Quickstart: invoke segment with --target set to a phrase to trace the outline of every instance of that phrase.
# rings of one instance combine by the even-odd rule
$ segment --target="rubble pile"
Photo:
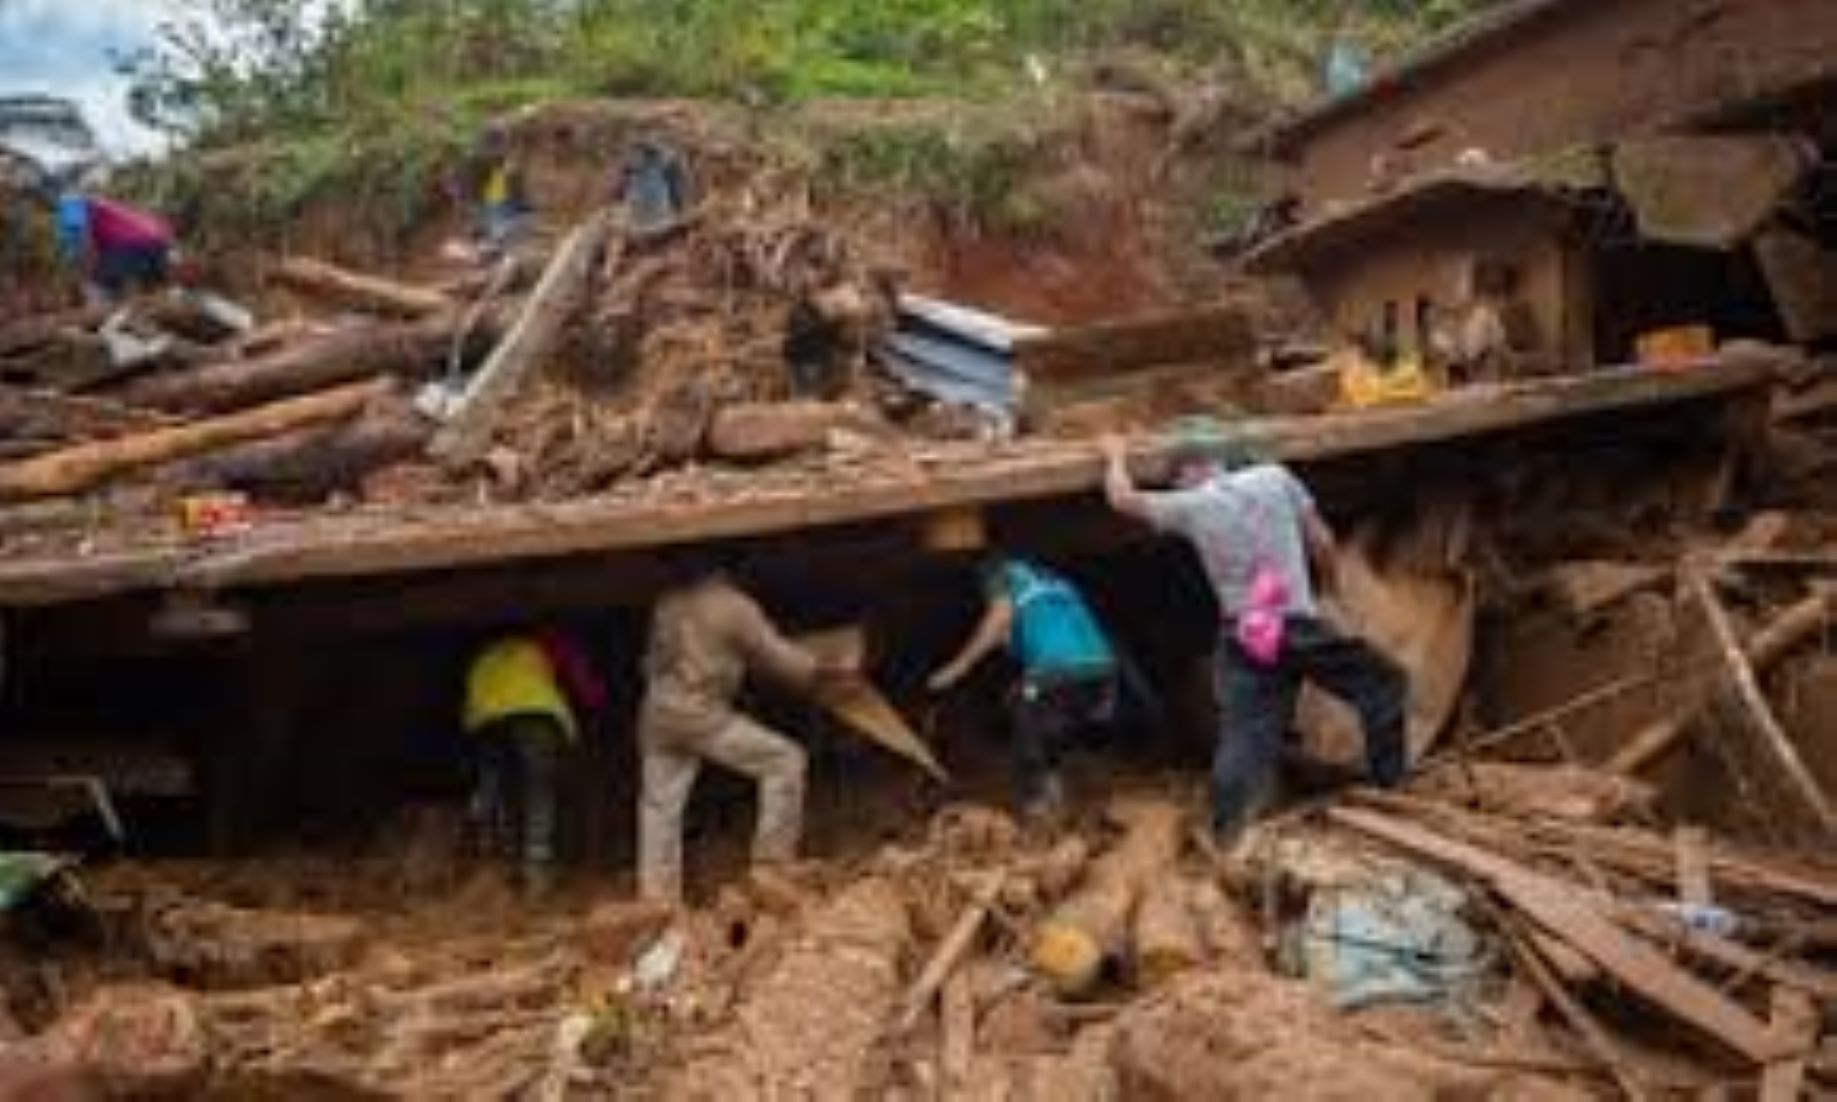
[[[1449,756],[1400,794],[1362,793],[1269,820],[1226,853],[1201,838],[1198,808],[1160,785],[1116,792],[1101,813],[1054,830],[1026,829],[986,806],[950,805],[920,831],[869,856],[760,872],[688,912],[582,892],[527,908],[486,880],[419,902],[371,897],[361,917],[230,906],[162,887],[153,906],[140,894],[156,869],[95,872],[89,896],[133,958],[99,974],[55,953],[39,968],[63,974],[61,1002],[32,1004],[13,975],[7,993],[34,1034],[10,1050],[6,1076],[104,1084],[116,1092],[302,1089],[389,1095],[701,1096],[1254,1097],[1276,1091],[1426,1097],[1453,1091],[1551,1098],[1759,1087],[1763,1097],[1801,1097],[1837,1080],[1816,1008],[1837,996],[1828,917],[1837,903],[1837,869],[1667,824],[1644,802],[1577,800],[1588,769]],[[1065,953],[1068,929],[1090,938],[1090,956]],[[1464,774],[1511,783],[1470,787],[1447,778]]]
[[[297,256],[271,266],[267,281],[277,320],[264,324],[217,295],[179,288],[128,303],[19,318],[0,325],[0,427],[7,440],[0,478],[8,537],[93,525],[100,515],[175,538],[199,534],[184,502],[233,496],[235,520],[291,508],[567,498],[698,461],[756,466],[826,449],[835,437],[859,451],[899,432],[884,414],[868,369],[870,343],[890,321],[891,283],[874,274],[792,183],[755,174],[661,226],[634,227],[619,207],[598,211],[556,244],[533,235],[496,261],[479,260],[438,287],[403,283]]]

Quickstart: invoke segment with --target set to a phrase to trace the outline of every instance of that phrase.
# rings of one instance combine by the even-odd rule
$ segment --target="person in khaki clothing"
[[[752,599],[721,571],[713,570],[663,596],[655,608],[645,666],[647,689],[639,719],[641,762],[639,890],[643,898],[675,902],[681,896],[682,828],[685,807],[704,761],[711,761],[756,779],[759,787],[759,811],[752,852],[756,864],[793,860],[801,838],[806,755],[798,743],[738,712],[733,703],[749,671],[806,692],[825,678],[853,676],[859,657],[823,659],[785,638]]]

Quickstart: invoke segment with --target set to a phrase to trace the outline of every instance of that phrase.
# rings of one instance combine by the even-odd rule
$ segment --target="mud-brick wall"
[[[1758,99],[1837,75],[1837,5],[1820,0],[1575,0],[1378,91],[1294,134],[1287,152],[1293,168],[1290,184],[1311,213],[1330,199],[1348,199],[1364,192],[1376,162],[1419,171],[1451,165],[1463,150],[1481,148],[1496,159],[1512,159],[1676,125],[1722,107]]]
[[[1527,307],[1534,326],[1535,352],[1549,360],[1551,368],[1583,369],[1594,361],[1589,309],[1589,271],[1584,246],[1557,210],[1516,196],[1472,196],[1439,205],[1384,227],[1356,244],[1306,262],[1301,274],[1309,293],[1337,331],[1344,334],[1377,333],[1386,308],[1396,310],[1401,338],[1407,348],[1417,348],[1414,321],[1419,301],[1441,314],[1471,299],[1472,270],[1477,262],[1507,265],[1515,274],[1515,297]]]

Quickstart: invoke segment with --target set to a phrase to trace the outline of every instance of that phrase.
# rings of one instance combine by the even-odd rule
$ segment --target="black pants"
[[[568,741],[564,729],[553,717],[537,714],[517,714],[494,721],[476,733],[478,763],[473,812],[487,849],[498,855],[520,860],[526,867],[545,867],[554,862],[557,830],[558,792],[563,757]]]
[[[1233,834],[1246,825],[1270,796],[1284,740],[1289,733],[1302,683],[1311,681],[1350,706],[1358,713],[1365,741],[1368,776],[1378,785],[1391,788],[1403,779],[1407,766],[1406,719],[1407,678],[1399,666],[1361,639],[1344,635],[1315,617],[1289,617],[1281,653],[1274,665],[1262,665],[1243,652],[1229,627],[1220,641],[1219,666],[1222,729],[1214,760],[1212,781],[1215,828],[1222,834]]]
[[[1117,685],[1115,675],[1107,673],[1089,677],[1057,679],[1022,678],[1011,698],[1014,781],[1019,802],[1024,808],[1044,798],[1064,752],[1074,737],[1093,729],[1113,723],[1117,705]]]

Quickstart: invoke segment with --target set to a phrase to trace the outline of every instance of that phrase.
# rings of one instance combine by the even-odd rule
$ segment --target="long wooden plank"
[[[1455,867],[1486,881],[1520,912],[1588,957],[1629,988],[1759,1065],[1792,1055],[1796,1047],[1747,1010],[1679,966],[1649,944],[1623,931],[1578,893],[1553,880],[1494,853],[1432,833],[1416,825],[1374,812],[1350,808],[1330,809],[1331,820],[1440,863]]]
[[[727,500],[663,503],[612,496],[553,505],[455,509],[396,518],[359,517],[299,526],[277,523],[208,553],[170,547],[115,553],[106,567],[55,558],[0,562],[0,606],[34,606],[70,600],[73,590],[90,597],[163,585],[171,581],[213,586],[258,586],[321,577],[356,577],[761,535],[920,514],[942,508],[1013,503],[1093,493],[1101,483],[1102,463],[1088,447],[1031,441],[1005,450],[948,452],[903,474],[796,483],[789,489],[761,481]],[[1534,427],[1575,417],[1725,398],[1767,385],[1774,366],[1766,362],[1733,362],[1682,373],[1622,371],[1527,383],[1424,405],[1325,416],[1269,419],[1251,425],[1273,453],[1288,462],[1301,464]],[[85,576],[73,586],[61,575],[75,569]],[[1143,461],[1159,459],[1155,448],[1140,451]]]

